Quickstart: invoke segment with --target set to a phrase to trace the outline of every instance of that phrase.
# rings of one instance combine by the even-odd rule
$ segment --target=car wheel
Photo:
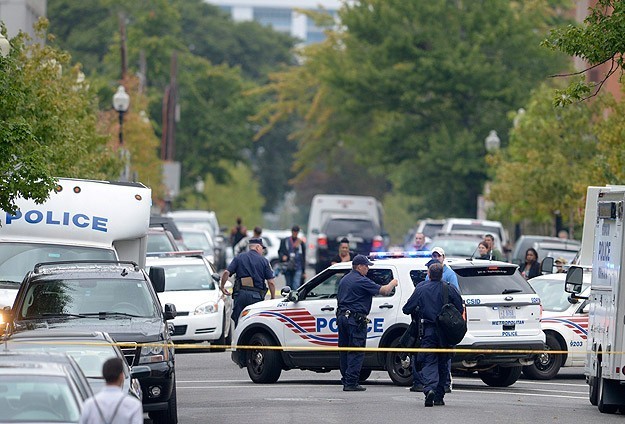
[[[155,411],[148,414],[153,424],[177,424],[178,420],[177,415],[177,404],[176,387],[175,380],[174,378],[172,393],[168,402],[168,406],[166,410],[162,411]]]
[[[516,382],[522,373],[522,366],[503,367],[499,366],[497,366],[487,371],[479,371],[478,374],[482,381],[489,386],[494,387],[508,387]]]
[[[359,382],[362,383],[366,381],[370,376],[372,372],[372,370],[370,369],[361,369],[361,371],[359,377]]]
[[[589,397],[590,403],[594,406],[598,406],[598,386],[599,376],[601,371],[599,362],[597,362],[597,366],[596,371],[594,377],[590,377],[589,382]]]
[[[548,352],[544,352],[539,354],[532,365],[526,366],[523,367],[523,374],[530,379],[543,380],[548,380],[554,378],[557,374],[563,363],[564,358],[562,354],[549,354]],[[547,333],[546,338],[545,349],[557,351],[564,350],[554,335],[550,333]]]
[[[217,346],[224,346],[228,344],[227,339],[229,336],[225,334],[226,332],[226,320],[227,318],[225,312],[224,313],[222,319],[222,329],[220,338],[213,343]],[[210,351],[213,352],[223,352],[227,349],[224,347],[218,347],[212,348],[211,346]]]
[[[608,404],[604,404],[605,388],[606,383],[603,378],[601,372],[600,361],[597,367],[597,376],[596,380],[597,382],[597,404],[598,408],[601,413],[613,414],[618,410],[619,405]]]
[[[410,386],[413,382],[412,370],[409,353],[397,351],[387,352],[386,359],[386,369],[391,379],[396,385],[403,386]],[[400,338],[399,336],[394,339],[390,345],[391,348],[398,348]]]
[[[246,363],[249,377],[255,383],[267,384],[276,382],[279,378],[281,373],[281,366],[279,352],[275,350],[263,349],[261,347],[276,345],[267,334],[259,333],[252,336],[249,343],[250,346],[259,346],[258,349],[251,349],[246,351]]]

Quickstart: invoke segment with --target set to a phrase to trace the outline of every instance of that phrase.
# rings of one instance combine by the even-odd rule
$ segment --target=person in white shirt
[[[103,365],[102,370],[103,376],[106,382],[106,386],[99,392],[87,400],[83,405],[79,424],[144,424],[142,404],[139,400],[128,395],[122,391],[124,381],[123,364],[122,359],[115,357],[107,360]]]

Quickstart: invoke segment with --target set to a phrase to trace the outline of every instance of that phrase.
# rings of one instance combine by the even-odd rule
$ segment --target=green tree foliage
[[[476,199],[486,178],[483,141],[492,128],[506,135],[508,124],[506,113],[524,104],[531,89],[548,74],[564,67],[564,61],[538,46],[548,21],[553,20],[553,14],[543,2],[511,2],[507,0],[409,2],[401,0],[363,0],[343,7],[339,13],[343,31],[330,32],[326,42],[302,50],[303,66],[272,75],[272,82],[265,90],[275,93],[276,101],[257,116],[270,125],[280,119],[295,114],[303,118],[306,124],[293,135],[300,143],[295,165],[302,176],[326,164],[326,159],[343,146],[353,149],[356,162],[369,167],[371,172],[383,173],[395,182],[402,192],[427,198],[428,215],[476,215]]]
[[[583,70],[582,73],[601,64],[610,63],[610,68],[606,75],[598,82],[587,82],[575,78],[568,87],[557,91],[554,101],[556,105],[570,104],[571,102],[586,99],[598,92],[605,81],[614,73],[625,71],[625,63],[623,55],[625,54],[625,40],[622,36],[625,32],[625,2],[618,0],[598,0],[594,8],[590,9],[589,14],[581,26],[570,25],[553,29],[543,44],[551,49],[561,51],[570,55],[582,58],[589,63],[588,69]]]
[[[511,219],[514,223],[526,219],[538,223],[551,222],[556,211],[560,211],[564,217],[576,216],[578,211],[584,207],[584,198],[587,185],[601,185],[602,181],[596,179],[597,147],[596,122],[601,113],[603,106],[601,102],[577,103],[565,108],[552,106],[553,87],[543,84],[534,92],[524,115],[518,119],[518,126],[511,131],[510,145],[490,158],[495,171],[490,195],[496,206],[498,217]]]
[[[97,106],[94,95],[90,92],[85,82],[78,82],[80,68],[71,66],[69,55],[52,47],[35,44],[25,44],[26,36],[22,35],[12,38],[10,55],[5,58],[0,57],[0,175],[0,209],[14,211],[14,199],[19,195],[41,202],[46,199],[55,182],[54,177],[66,177],[103,179],[118,174],[119,162],[111,150],[106,146],[107,136],[98,131]],[[38,25],[39,31],[43,34],[48,24],[42,20]]]

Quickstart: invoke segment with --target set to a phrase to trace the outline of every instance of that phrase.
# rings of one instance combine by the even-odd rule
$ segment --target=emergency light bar
[[[428,250],[424,251],[398,251],[376,252],[370,252],[368,258],[372,260],[381,259],[411,258],[431,258],[432,252]]]

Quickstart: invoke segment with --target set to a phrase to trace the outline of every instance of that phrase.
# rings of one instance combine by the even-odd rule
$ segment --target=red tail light
[[[383,249],[383,241],[382,237],[378,236],[377,236],[373,238],[371,250],[374,251],[379,251]]]
[[[317,239],[317,244],[318,248],[326,248],[328,247],[328,243],[326,235],[320,234]]]

